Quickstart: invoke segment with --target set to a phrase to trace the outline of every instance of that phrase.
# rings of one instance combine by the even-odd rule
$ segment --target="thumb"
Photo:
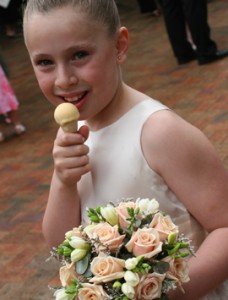
[[[78,131],[82,136],[86,141],[89,135],[89,127],[87,125],[83,125]]]

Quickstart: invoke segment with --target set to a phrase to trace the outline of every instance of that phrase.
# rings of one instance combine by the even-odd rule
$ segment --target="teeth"
[[[63,98],[67,101],[70,102],[74,102],[79,100],[81,98],[79,97],[76,97],[72,98]]]
[[[79,96],[70,98],[68,97],[63,98],[68,102],[75,102],[81,99],[84,95],[84,93]]]

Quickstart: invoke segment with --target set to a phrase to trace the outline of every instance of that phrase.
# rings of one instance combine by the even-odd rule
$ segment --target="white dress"
[[[86,207],[93,207],[105,205],[110,202],[116,202],[124,198],[156,198],[160,205],[160,209],[171,215],[181,231],[192,240],[192,245],[197,249],[205,237],[206,233],[201,226],[188,212],[182,203],[178,200],[176,196],[169,188],[161,177],[149,167],[143,155],[141,147],[141,133],[143,125],[150,115],[157,112],[168,108],[159,102],[155,100],[148,98],[136,105],[114,123],[106,127],[94,132],[90,132],[89,139],[85,142],[90,148],[90,162],[92,166],[92,172],[83,176],[79,186],[79,191],[81,199],[81,208],[83,221],[86,219]],[[228,283],[226,283],[226,292],[224,288],[218,292],[214,291],[202,300],[228,300]]]

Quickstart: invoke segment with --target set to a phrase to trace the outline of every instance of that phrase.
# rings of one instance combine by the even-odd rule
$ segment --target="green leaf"
[[[63,254],[65,257],[69,257],[71,255],[72,249],[68,248],[64,248],[63,250]]]
[[[158,299],[160,300],[169,300],[168,296],[164,294],[162,294],[161,298]]]
[[[141,220],[136,220],[135,225],[137,228],[141,225]]]
[[[81,275],[83,275],[86,271],[89,265],[91,255],[89,252],[83,259],[78,261],[76,264],[76,272]]]
[[[99,223],[100,221],[99,217],[94,215],[92,216],[90,216],[90,220],[96,223]]]
[[[153,270],[157,273],[161,274],[165,274],[169,269],[169,263],[161,261],[157,263],[153,268]]]
[[[83,276],[87,278],[91,278],[93,275],[92,271],[91,273],[90,265],[89,265],[86,271],[83,275]]]

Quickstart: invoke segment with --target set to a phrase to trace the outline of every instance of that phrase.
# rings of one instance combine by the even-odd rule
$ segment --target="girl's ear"
[[[118,31],[117,35],[117,39],[116,48],[117,52],[116,54],[118,63],[122,63],[126,60],[128,49],[129,40],[129,36],[128,31],[126,27],[121,27]]]

